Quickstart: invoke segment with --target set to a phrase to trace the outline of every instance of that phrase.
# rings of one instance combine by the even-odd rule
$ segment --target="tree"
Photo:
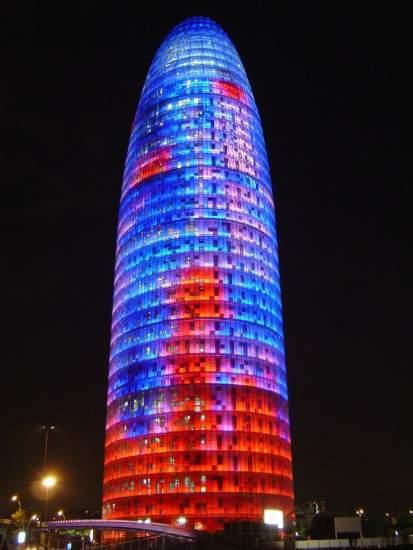
[[[413,534],[413,517],[410,515],[407,516],[399,517],[395,526],[395,528],[403,537],[407,537],[412,534]]]
[[[334,527],[334,518],[329,515],[320,513],[314,516],[309,529],[309,534],[312,539],[330,539],[335,538]]]
[[[18,508],[11,516],[13,523],[16,525],[17,529],[21,530],[25,529],[27,522],[27,514],[25,510],[21,508]]]

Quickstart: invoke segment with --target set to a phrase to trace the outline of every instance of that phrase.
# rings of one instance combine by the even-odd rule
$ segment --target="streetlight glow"
[[[55,486],[57,481],[56,477],[52,475],[49,475],[42,479],[42,484],[45,488],[49,489]]]
[[[42,479],[41,483],[44,488],[45,488],[45,492],[44,515],[44,520],[48,522],[48,510],[49,490],[51,489],[55,486],[57,482],[57,478],[53,475],[49,474]]]

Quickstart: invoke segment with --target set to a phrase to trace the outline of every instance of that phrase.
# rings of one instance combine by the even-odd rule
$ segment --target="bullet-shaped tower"
[[[157,52],[148,73],[132,129],[124,173],[118,225],[108,396],[103,499],[103,513],[106,518],[143,519],[212,530],[222,529],[225,522],[247,519],[261,522],[265,508],[293,511],[293,496],[290,439],[276,232],[272,188],[260,119],[247,76],[235,48],[222,28],[208,18],[196,17],[184,21],[171,31]]]

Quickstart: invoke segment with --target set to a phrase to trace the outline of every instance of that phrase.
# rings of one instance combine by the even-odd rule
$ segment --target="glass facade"
[[[264,508],[276,508],[288,513],[293,510],[293,494],[287,392],[273,196],[261,123],[247,76],[235,48],[221,27],[209,19],[196,17],[182,22],[171,31],[157,52],[148,73],[132,129],[125,168],[118,225],[107,414],[103,502],[104,518],[136,518],[213,530],[222,529],[224,521],[241,519],[262,520]]]

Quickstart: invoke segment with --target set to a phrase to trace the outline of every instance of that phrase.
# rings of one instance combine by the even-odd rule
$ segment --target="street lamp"
[[[45,432],[44,450],[43,465],[43,470],[45,473],[47,465],[48,446],[48,442],[49,432],[55,429],[55,425],[45,425],[41,427]]]
[[[57,515],[58,516],[63,518],[63,520],[66,520],[66,518],[63,510],[58,510]]]
[[[359,515],[360,521],[360,536],[362,539],[363,535],[363,516],[365,512],[363,508],[360,508],[355,510],[355,512],[358,517]]]
[[[27,538],[30,544],[31,537],[30,526],[32,522],[32,521],[36,521],[40,519],[39,518],[37,514],[35,514],[30,517],[27,527]]]
[[[37,521],[39,518],[37,514],[33,514],[35,515],[32,515],[30,519],[28,524],[28,528],[29,528],[32,521]]]
[[[19,507],[19,510],[22,510],[21,501],[18,495],[14,495],[11,497],[11,501],[13,502],[17,502]]]
[[[52,475],[49,475],[44,478],[43,477],[42,484],[43,486],[48,489],[53,487],[55,486],[57,481],[56,477]]]
[[[48,522],[47,521],[48,517],[48,508],[49,490],[55,486],[57,482],[57,481],[56,477],[52,475],[48,475],[42,479],[42,484],[45,489],[46,493],[45,503],[44,508],[44,521]]]

